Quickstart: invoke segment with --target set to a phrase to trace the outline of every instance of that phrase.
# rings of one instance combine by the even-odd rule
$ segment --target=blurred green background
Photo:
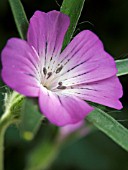
[[[49,168],[49,170],[128,170],[128,153],[115,144],[114,142],[102,133],[97,130],[93,130],[91,133],[84,137],[78,139],[77,137],[67,141],[59,150],[59,154]],[[106,50],[116,59],[120,59],[127,58],[128,54],[128,0],[86,0],[75,34],[85,29],[89,29],[96,33],[100,38],[103,42]],[[16,127],[10,127],[6,133],[5,148],[5,170],[23,170],[28,161],[30,156],[35,148],[39,145],[45,146],[46,142],[48,146],[53,144],[58,133],[58,129],[53,126],[46,123],[42,123],[41,127],[34,140],[30,141],[25,141],[21,136],[19,132]],[[15,37],[19,37],[8,2],[7,0],[0,0],[0,52],[4,46],[8,38]],[[54,9],[59,10],[63,0],[22,0],[28,19],[31,17],[36,10],[41,10],[46,12]],[[128,128],[128,93],[127,95],[128,87],[128,76],[124,76],[120,78],[124,89],[124,95],[121,100],[124,106],[123,112],[110,112],[111,115],[115,117],[118,121]],[[0,83],[1,87],[0,88],[0,115],[2,114],[3,106],[4,95],[7,89],[1,79]],[[37,154],[37,159],[43,159],[45,156],[44,152],[44,148],[41,149],[42,154],[40,155]],[[49,154],[49,150],[46,154]]]

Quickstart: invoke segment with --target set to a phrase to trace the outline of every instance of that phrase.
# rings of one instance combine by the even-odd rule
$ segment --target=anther
[[[47,74],[47,70],[44,66],[43,71],[44,75],[46,75]]]
[[[62,90],[66,89],[66,86],[58,86],[57,89],[62,89]]]
[[[59,82],[58,85],[61,86],[62,86],[62,82]]]
[[[62,70],[63,66],[61,65],[58,69],[57,67],[56,73],[58,73]]]
[[[47,79],[51,77],[52,76],[52,72],[48,72],[47,74],[47,76],[48,74]]]

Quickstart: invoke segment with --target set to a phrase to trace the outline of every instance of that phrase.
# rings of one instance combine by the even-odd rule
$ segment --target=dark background
[[[82,30],[87,29],[91,30],[97,34],[103,42],[106,50],[116,59],[120,59],[127,58],[128,54],[128,0],[86,0],[84,8],[76,30],[75,34]],[[50,170],[128,170],[128,153],[115,144],[114,142],[102,133],[96,130],[84,137],[78,140],[74,139],[73,143],[65,146],[60,152],[59,156],[53,164]],[[46,126],[42,125],[40,130],[35,139],[31,142],[27,142],[22,139],[16,127],[11,127],[8,131],[6,135],[5,150],[5,170],[22,170],[24,167],[26,162],[26,158],[28,154],[35,145],[44,138],[44,131],[48,131],[47,132],[51,137],[52,135],[51,129]],[[9,38],[14,37],[19,37],[13,18],[9,5],[7,0],[0,0],[0,52],[4,46]],[[54,9],[59,10],[62,0],[54,1],[56,0],[22,0],[28,19],[31,17],[36,10],[41,10],[46,12]],[[124,95],[121,101],[123,102],[124,108],[122,112],[115,112],[109,113],[113,116],[121,123],[128,128],[128,96],[127,92],[128,86],[128,76],[122,76],[120,79],[124,89]],[[3,99],[6,88],[1,80],[0,82],[0,106],[0,114],[2,114],[3,106]]]

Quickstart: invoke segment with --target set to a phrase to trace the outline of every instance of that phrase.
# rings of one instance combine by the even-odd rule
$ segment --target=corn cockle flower
[[[59,126],[76,123],[80,121],[89,113],[93,110],[93,107],[88,104],[85,100],[94,102],[117,109],[123,108],[119,100],[122,95],[122,87],[116,75],[117,71],[114,60],[104,49],[102,43],[95,34],[88,30],[83,31],[78,34],[62,52],[61,51],[63,40],[66,32],[69,26],[70,20],[68,16],[60,12],[52,11],[47,13],[36,11],[32,18],[31,18],[27,34],[27,41],[16,38],[10,38],[2,52],[2,63],[3,67],[2,72],[2,78],[7,85],[18,92],[26,96],[39,98],[39,103],[40,109],[44,115],[48,118],[50,122]]]
[[[83,137],[87,135],[90,131],[90,130],[85,124],[84,120],[81,121],[77,122],[79,123],[72,124],[69,124],[65,126],[59,128],[59,140],[63,140],[62,141],[67,137],[74,133],[77,134],[78,137]]]

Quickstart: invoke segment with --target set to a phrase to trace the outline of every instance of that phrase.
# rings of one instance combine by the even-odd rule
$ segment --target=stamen
[[[44,75],[46,75],[47,74],[47,70],[44,66],[43,71]]]
[[[56,73],[58,73],[62,70],[63,66],[61,65],[58,69],[57,67]]]
[[[62,89],[62,90],[66,89],[66,86],[58,86],[57,89]]]
[[[48,74],[47,79],[51,77],[52,76],[52,72],[48,72],[47,74],[47,76]]]
[[[62,86],[62,82],[59,82],[58,85],[61,86]]]

